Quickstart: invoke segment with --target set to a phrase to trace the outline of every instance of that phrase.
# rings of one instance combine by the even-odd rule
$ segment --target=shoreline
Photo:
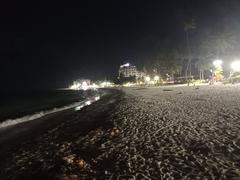
[[[39,91],[35,91],[23,92],[17,92],[19,91],[9,93],[4,95],[3,100],[0,104],[0,128],[6,125],[6,121],[8,121],[34,119],[38,118],[46,114],[57,111],[62,109],[63,110],[71,107],[80,103],[88,98],[100,95],[101,90],[95,91],[97,90],[90,90],[84,91],[80,90],[76,91],[70,90],[59,90]]]

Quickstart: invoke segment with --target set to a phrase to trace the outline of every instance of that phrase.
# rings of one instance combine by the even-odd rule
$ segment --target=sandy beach
[[[0,131],[0,179],[121,179],[227,179],[240,178],[240,85],[218,85],[216,86],[165,87],[153,88],[125,88],[121,90],[112,90],[111,94],[88,106],[79,111],[69,110],[31,122],[20,124],[16,127]]]

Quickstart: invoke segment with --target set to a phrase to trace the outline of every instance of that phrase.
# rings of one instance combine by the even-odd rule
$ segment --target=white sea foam
[[[9,119],[4,121],[0,123],[0,128],[2,128],[15,125],[21,123],[37,119],[50,114],[58,112],[69,109],[74,108],[75,108],[76,111],[78,111],[83,108],[83,107],[91,104],[96,101],[100,99],[99,95],[90,99],[84,100],[86,101],[77,102],[70,104],[70,105],[59,108],[54,108],[50,110],[45,111],[41,111],[33,114],[31,115],[24,116],[20,118],[13,119]]]

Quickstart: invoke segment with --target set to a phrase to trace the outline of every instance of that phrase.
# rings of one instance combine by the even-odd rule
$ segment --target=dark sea
[[[58,110],[62,110],[70,108],[78,105],[78,103],[82,102],[90,97],[97,96],[98,91],[94,90],[80,91],[68,90],[46,90],[38,91],[9,91],[1,92],[0,98],[0,124],[7,121],[11,121],[17,119],[21,119],[28,118],[32,119],[43,116],[44,114],[52,112],[57,112]]]

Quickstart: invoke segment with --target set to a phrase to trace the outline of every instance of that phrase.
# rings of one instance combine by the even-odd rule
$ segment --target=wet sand
[[[43,170],[41,166],[37,167],[35,165],[26,167],[26,164],[31,164],[31,160],[39,161],[38,157],[31,157],[31,154],[25,155],[26,152],[35,152],[41,148],[48,148],[49,144],[64,143],[70,141],[74,141],[77,137],[81,137],[98,128],[109,128],[114,125],[106,118],[115,104],[122,95],[122,92],[115,90],[107,90],[108,95],[106,95],[101,99],[90,106],[85,107],[78,112],[74,108],[51,114],[35,120],[0,129],[0,179],[54,179],[58,176],[58,171],[47,170]],[[17,163],[18,157],[26,163],[21,165]],[[61,162],[56,162],[55,166],[61,166]],[[46,153],[47,149],[39,152],[39,154]],[[55,160],[54,154],[51,159]],[[53,149],[49,154],[54,153]],[[58,137],[52,137],[53,134]]]

